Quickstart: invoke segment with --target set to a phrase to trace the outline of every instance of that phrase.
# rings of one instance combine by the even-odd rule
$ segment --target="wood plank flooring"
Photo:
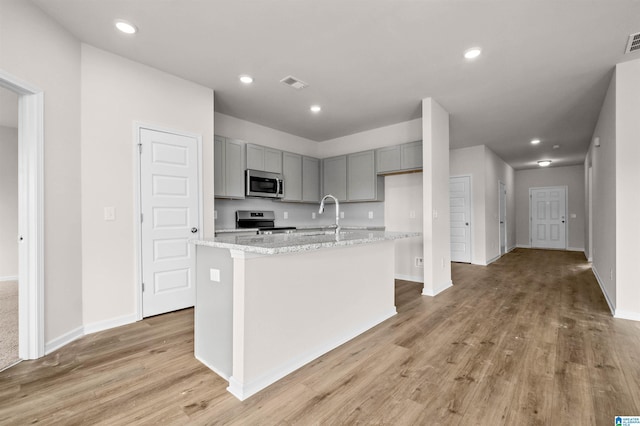
[[[425,425],[611,425],[615,415],[640,415],[640,323],[613,319],[592,272],[582,253],[518,249],[487,267],[455,263],[452,270],[454,287],[433,298],[420,296],[421,284],[399,281],[395,284],[398,315],[302,368],[242,403],[226,391],[227,383],[193,358],[193,310],[184,310],[85,337],[41,359],[24,362],[0,373],[0,424],[128,425],[143,424],[331,425],[354,424]]]

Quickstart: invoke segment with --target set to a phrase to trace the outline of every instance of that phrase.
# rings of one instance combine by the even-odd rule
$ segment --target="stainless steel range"
[[[238,210],[236,213],[236,229],[245,229],[258,228],[258,234],[266,234],[291,233],[295,231],[296,227],[275,227],[275,215],[273,211],[258,211]]]

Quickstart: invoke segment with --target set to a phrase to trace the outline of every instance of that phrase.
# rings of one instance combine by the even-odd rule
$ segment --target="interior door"
[[[566,187],[548,187],[546,188],[530,188],[530,195],[531,240],[531,246],[535,248],[562,249],[566,249]]]
[[[188,240],[199,237],[198,141],[195,137],[142,128],[140,132],[141,152],[140,156],[141,212],[141,237],[143,296],[143,317],[155,315],[194,306],[195,302],[195,250]]]
[[[507,250],[507,241],[506,208],[506,186],[503,182],[499,182],[499,230],[500,252],[501,255],[506,254]]]
[[[462,177],[450,177],[450,222],[451,244],[451,261],[471,263],[471,257],[470,210],[470,176],[464,176]]]

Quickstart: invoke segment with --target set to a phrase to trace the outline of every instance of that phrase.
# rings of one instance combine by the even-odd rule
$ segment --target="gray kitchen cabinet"
[[[226,198],[244,198],[244,182],[245,160],[245,142],[239,140],[227,138],[216,135],[214,139],[214,193],[215,197]]]
[[[392,172],[397,171],[401,169],[401,150],[400,145],[396,145],[389,147],[381,148],[376,150],[376,167],[377,173],[381,173]]]
[[[246,144],[246,163],[248,169],[277,173],[282,173],[282,151],[275,149],[253,144]]]
[[[302,201],[307,202],[320,202],[321,197],[320,190],[320,159],[304,156],[302,159]],[[287,185],[286,180],[285,181],[285,185]]]
[[[401,170],[407,170],[422,169],[422,155],[423,157],[422,141],[416,141],[414,142],[406,143],[401,145]]]
[[[331,194],[338,198],[339,201],[347,201],[347,158],[346,154],[341,156],[327,158],[323,160],[323,191],[324,195]]]
[[[283,201],[303,201],[303,159],[301,155],[288,152],[282,152],[282,170],[284,182],[284,196]]]
[[[371,150],[347,155],[347,197],[348,201],[378,201],[382,198],[381,193],[382,187],[384,180],[383,176],[378,177],[376,173],[376,158],[375,151]]]

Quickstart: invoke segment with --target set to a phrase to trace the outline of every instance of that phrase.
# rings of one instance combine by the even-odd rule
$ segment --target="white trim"
[[[585,258],[586,256],[586,252],[584,248],[574,247],[567,247],[567,251],[581,252],[585,253]]]
[[[44,250],[43,155],[44,133],[44,96],[42,90],[0,70],[0,85],[19,94],[19,123],[18,127],[19,161],[19,272],[19,358],[24,359],[35,359],[43,356],[45,351],[44,333]]]
[[[623,319],[627,320],[640,321],[640,312],[625,311],[621,310],[616,310],[614,317],[618,319]]]
[[[613,315],[615,318],[616,314],[615,306],[610,299],[609,296],[606,291],[602,281],[594,265],[592,265],[592,271],[600,287],[603,294],[608,305],[612,315]]]
[[[229,387],[226,389],[237,398],[242,401],[246,399],[289,374],[312,361],[363,333],[397,314],[395,308],[389,311],[379,317],[348,332],[343,333],[341,336],[291,360],[277,367],[255,379],[246,383],[241,383],[232,376],[229,379]]]
[[[509,248],[508,247],[507,253],[512,252],[510,251],[516,250],[514,249],[518,246],[514,245],[512,246]]]
[[[90,334],[126,325],[133,323],[137,321],[137,313],[135,313],[109,319],[88,324],[84,325],[84,334]]]
[[[6,276],[0,277],[0,282],[14,281],[18,281],[19,280],[19,276],[15,275],[17,276]]]
[[[227,374],[223,373],[223,372],[212,365],[208,363],[200,357],[196,355],[194,355],[196,359],[208,368],[224,379],[228,381],[234,380]]]
[[[516,247],[519,248],[531,248],[531,245],[529,244],[517,244]]]
[[[533,214],[532,195],[532,190],[552,189],[557,188],[564,188],[565,196],[565,218],[564,222],[565,232],[565,244],[564,248],[542,247],[534,247],[540,249],[547,249],[566,250],[568,246],[569,236],[569,230],[567,212],[569,210],[568,199],[568,185],[559,185],[557,186],[533,187],[529,187],[529,239],[532,243],[532,218]]]
[[[75,329],[68,332],[56,338],[51,341],[46,343],[45,348],[45,354],[49,354],[66,345],[84,336],[83,329],[82,325]]]
[[[439,294],[445,290],[453,286],[452,280],[449,280],[443,284],[439,286],[434,287],[433,291],[426,290],[426,287],[423,287],[422,295],[424,296],[428,296],[433,297]]]
[[[416,282],[420,283],[424,283],[424,277],[422,276],[417,276],[401,274],[396,273],[394,277],[394,279],[408,281]]]
[[[141,143],[141,130],[145,129],[188,137],[196,139],[197,149],[198,179],[198,227],[199,231],[198,235],[204,235],[204,210],[203,189],[204,185],[203,181],[202,150],[202,135],[198,134],[169,128],[158,125],[135,121],[133,122],[134,176],[134,215],[135,249],[137,272],[135,279],[137,284],[136,299],[136,320],[143,320],[143,300],[142,287],[143,279],[142,256],[142,230],[140,219],[142,211],[141,204],[141,155],[139,147]]]

